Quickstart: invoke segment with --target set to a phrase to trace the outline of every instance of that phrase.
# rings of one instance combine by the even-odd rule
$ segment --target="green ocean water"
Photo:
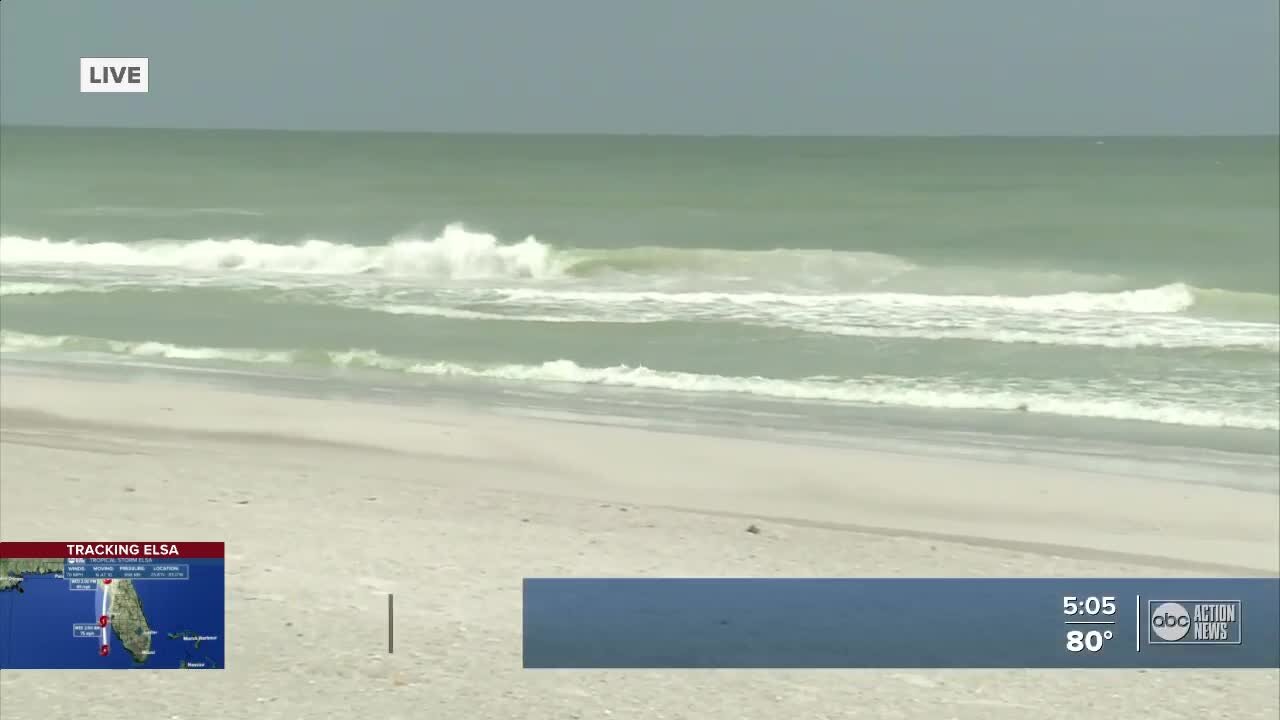
[[[0,129],[0,325],[6,359],[162,365],[533,396],[546,401],[637,408],[642,412],[783,415],[838,433],[867,422],[1056,437],[1094,437],[1276,454],[1280,411],[1280,144],[1276,138],[828,139],[546,137],[59,129]]]

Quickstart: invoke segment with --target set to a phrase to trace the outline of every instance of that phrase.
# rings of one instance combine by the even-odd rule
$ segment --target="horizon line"
[[[50,130],[162,131],[181,132],[278,133],[465,136],[480,137],[522,137],[672,139],[752,139],[767,140],[800,139],[1126,139],[1168,138],[1173,139],[1241,139],[1280,138],[1280,131],[1272,133],[1145,133],[1129,132],[1095,133],[957,133],[938,134],[918,133],[769,133],[725,132],[721,133],[545,130],[464,130],[396,129],[309,128],[154,126],[140,125],[104,125],[0,123],[0,128]]]

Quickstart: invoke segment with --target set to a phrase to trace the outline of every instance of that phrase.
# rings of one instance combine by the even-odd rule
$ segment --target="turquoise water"
[[[1280,143],[1273,138],[1134,139],[719,139],[2,129],[0,138],[0,321],[6,358],[174,365],[536,397],[539,402],[631,408],[654,416],[685,412],[788,418],[836,433],[869,423],[1056,438],[1103,438],[1276,455],[1280,416]]]

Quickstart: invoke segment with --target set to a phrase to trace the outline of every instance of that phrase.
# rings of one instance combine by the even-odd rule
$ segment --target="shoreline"
[[[616,424],[529,417],[449,400],[421,405],[271,394],[173,381],[101,381],[8,374],[0,392],[7,442],[22,442],[25,427],[145,438],[195,439],[327,449],[475,465],[452,482],[566,498],[628,502],[683,511],[766,518],[783,522],[999,544],[1018,543],[1180,563],[1192,567],[1267,573],[1280,571],[1280,522],[1270,510],[1279,500],[1273,493],[1210,485],[1175,485],[1153,478],[948,456],[939,458],[853,447],[824,447],[793,437],[778,440],[697,434]],[[1168,518],[1155,517],[1147,497],[1160,497]],[[131,421],[122,421],[117,410],[129,406]],[[1215,520],[1230,517],[1229,528]]]
[[[93,360],[0,355],[0,373],[104,382],[161,382],[227,390],[232,392],[307,399],[325,398],[391,407],[453,405],[493,413],[592,426],[640,427],[660,432],[716,438],[777,441],[787,444],[882,452],[907,457],[929,456],[1041,466],[1279,494],[1280,436],[1273,432],[1252,430],[1199,429],[1201,433],[1235,433],[1251,439],[1237,443],[1179,442],[1194,437],[1197,428],[1179,428],[1181,438],[1172,437],[1168,425],[1137,429],[1145,423],[1114,421],[1123,440],[1101,427],[1064,437],[1051,432],[1044,415],[1021,418],[1034,426],[1020,433],[1013,432],[1007,413],[974,411],[965,418],[930,419],[927,412],[891,407],[842,408],[780,402],[758,407],[734,403],[732,398],[706,398],[703,404],[681,404],[678,396],[634,399],[628,392],[611,404],[609,394],[593,395],[594,386],[581,389],[587,394],[573,398],[560,392],[471,381],[440,380],[416,383],[370,371],[350,373],[303,373],[196,366],[172,362],[102,363]]]

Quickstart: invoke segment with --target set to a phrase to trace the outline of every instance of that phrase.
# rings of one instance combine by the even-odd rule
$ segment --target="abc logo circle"
[[[1151,626],[1155,634],[1164,641],[1174,642],[1182,639],[1189,633],[1190,616],[1187,610],[1183,605],[1173,602],[1165,602],[1156,607],[1152,613]]]

